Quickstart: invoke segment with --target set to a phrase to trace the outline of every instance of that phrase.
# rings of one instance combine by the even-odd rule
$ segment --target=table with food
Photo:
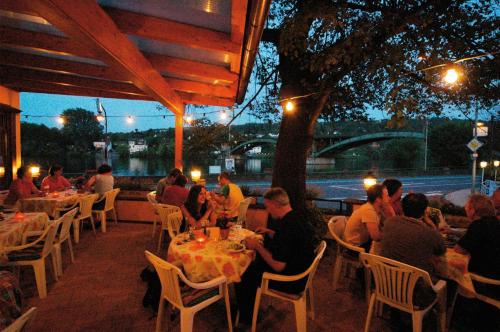
[[[45,196],[37,197],[32,197],[20,200],[19,203],[19,207],[20,211],[27,212],[43,212],[47,213],[50,217],[55,218],[57,217],[57,209],[66,207],[75,204],[82,195],[85,195],[85,193],[79,193],[78,191],[70,189],[65,191],[49,193]]]
[[[247,237],[252,236],[262,237],[249,230],[237,226],[230,229],[226,239],[222,239],[224,236],[224,230],[221,231],[218,227],[208,227],[206,231],[200,230],[182,233],[175,237],[170,243],[167,256],[167,261],[182,268],[188,279],[194,282],[204,282],[222,275],[226,276],[229,282],[239,282],[242,275],[248,267],[254,258],[255,254],[253,250],[247,250],[241,242]]]

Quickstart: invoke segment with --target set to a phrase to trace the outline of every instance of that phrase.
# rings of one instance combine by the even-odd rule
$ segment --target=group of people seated
[[[187,177],[178,169],[174,168],[167,177],[160,180],[157,186],[156,195],[156,199],[158,203],[176,206],[180,208],[188,225],[194,227],[201,227],[202,223],[207,226],[215,226],[218,217],[222,216],[231,221],[235,221],[238,216],[238,212],[239,204],[244,198],[240,188],[235,184],[231,182],[229,174],[225,172],[221,173],[218,178],[220,189],[219,193],[207,191],[204,186],[197,184],[193,185],[189,190],[185,188],[188,181]]]
[[[471,256],[467,271],[500,281],[500,221],[492,199],[484,195],[478,194],[471,195],[465,205],[465,212],[471,223],[465,233],[461,233],[448,226],[440,213],[436,221],[432,218],[427,197],[423,194],[410,192],[401,199],[403,191],[401,182],[396,179],[389,179],[380,184],[374,185],[367,189],[367,202],[352,213],[347,221],[344,235],[344,239],[351,244],[362,247],[369,252],[408,264],[427,271],[434,280],[441,278],[435,268],[438,261],[446,252],[446,248],[444,238],[451,234],[461,236],[453,249],[459,253]],[[480,284],[475,284],[476,291],[495,298],[500,299],[500,287],[484,287]],[[427,301],[421,295],[418,300]]]
[[[8,194],[4,201],[4,206],[13,207],[19,200],[32,197],[43,196],[49,193],[67,190],[73,187],[71,180],[66,179],[63,175],[63,168],[58,165],[54,165],[49,168],[48,175],[43,178],[39,190],[35,185],[30,171],[24,166],[19,167],[16,173],[17,177],[10,186]],[[92,191],[101,195],[108,191],[112,190],[114,185],[114,179],[112,173],[112,169],[108,164],[103,164],[97,169],[97,174],[93,176],[83,185],[82,190]],[[102,205],[106,202],[101,200],[100,204]]]

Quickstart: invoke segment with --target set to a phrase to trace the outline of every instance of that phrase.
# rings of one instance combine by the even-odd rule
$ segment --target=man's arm
[[[370,235],[370,238],[374,241],[380,241],[381,239],[381,234],[380,232],[378,223],[374,222],[367,222],[369,223],[365,223],[365,224]]]
[[[282,272],[285,268],[287,263],[279,261],[273,259],[272,255],[257,239],[253,238],[246,238],[245,243],[246,247],[250,249],[256,250],[264,260],[273,270],[277,272]]]

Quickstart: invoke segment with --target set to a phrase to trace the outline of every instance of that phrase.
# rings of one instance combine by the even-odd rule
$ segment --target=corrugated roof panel
[[[227,33],[231,33],[231,0],[165,0],[161,1],[153,0],[98,0],[98,3],[103,6],[121,9],[137,13],[163,18],[196,26],[203,27]]]
[[[85,63],[92,64],[96,65],[105,66],[107,65],[103,62],[98,60],[81,57],[53,52],[42,50],[37,50],[20,46],[16,46],[10,45],[0,44],[0,50],[7,50],[22,53],[37,55],[52,58]]]

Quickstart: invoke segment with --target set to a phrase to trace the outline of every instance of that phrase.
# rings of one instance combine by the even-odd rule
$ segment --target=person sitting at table
[[[165,188],[161,197],[160,196],[158,202],[164,204],[172,205],[180,207],[184,204],[188,196],[189,191],[184,187],[187,183],[187,177],[181,174],[175,178],[175,179],[172,185]]]
[[[356,246],[363,247],[368,253],[370,250],[372,241],[381,241],[381,219],[384,209],[384,205],[389,206],[389,201],[387,189],[382,184],[377,184],[367,188],[367,202],[354,211],[347,221],[344,234],[345,241]]]
[[[465,205],[465,210],[468,218],[472,221],[465,234],[458,242],[454,249],[459,253],[469,255],[468,271],[489,278],[500,280],[500,222],[495,216],[495,209],[493,203],[487,196],[479,194],[474,194],[470,196]],[[493,331],[500,326],[500,317],[498,309],[481,302],[477,304],[476,316],[480,316],[476,323],[480,331]],[[500,286],[487,285],[475,282],[474,283],[475,292],[500,300]]]
[[[195,185],[191,187],[186,200],[184,204],[181,208],[185,219],[190,226],[197,228],[201,227],[201,221],[208,221],[208,226],[215,226],[217,218],[217,215],[214,211],[212,204],[209,203],[207,199],[207,192],[204,186],[200,185]]]
[[[158,183],[156,189],[156,200],[157,200],[161,199],[164,189],[172,185],[175,180],[177,176],[182,174],[181,170],[177,168],[173,168],[166,177],[162,178]]]
[[[400,180],[393,178],[388,178],[383,181],[382,185],[387,189],[389,197],[390,204],[395,214],[395,215],[402,216],[403,214],[401,199],[403,193],[402,184]]]
[[[49,175],[45,177],[42,181],[41,185],[41,189],[49,192],[62,191],[70,188],[71,184],[62,174],[63,168],[58,165],[52,165],[49,170]]]
[[[84,187],[87,189],[93,189],[94,192],[99,194],[100,197],[106,192],[113,190],[114,182],[114,178],[112,174],[112,168],[107,164],[102,164],[97,171],[98,174],[91,177]],[[103,209],[105,205],[105,200],[101,200],[93,205],[93,209],[95,210],[99,209]]]
[[[18,200],[27,198],[32,197],[38,195],[44,195],[41,191],[37,189],[33,182],[31,174],[24,165],[17,169],[17,179],[13,181],[9,188],[9,192],[7,196],[4,201],[4,205],[9,206],[13,206]]]
[[[497,188],[494,193],[493,192],[492,199],[493,203],[496,210],[496,216],[499,221],[500,219],[500,188]]]
[[[262,275],[265,271],[285,275],[295,275],[304,272],[311,264],[315,256],[314,235],[314,228],[300,214],[293,210],[290,204],[289,197],[285,190],[279,187],[275,187],[268,190],[264,195],[264,204],[271,217],[280,221],[276,231],[263,227],[257,227],[256,232],[262,234],[266,237],[265,245],[254,237],[247,237],[244,242],[247,248],[256,251],[258,255],[255,260],[243,274],[240,283],[235,284],[236,295],[240,317],[240,324],[249,325],[251,322],[257,287],[261,284]],[[279,283],[271,281],[270,288],[293,294],[303,292],[307,279],[302,279],[294,282]]]
[[[228,219],[235,219],[238,217],[239,207],[240,202],[244,200],[244,197],[242,193],[240,188],[235,184],[230,181],[229,173],[225,172],[221,172],[218,178],[221,189],[220,194],[213,195],[214,201],[216,202],[218,210],[224,210]]]

